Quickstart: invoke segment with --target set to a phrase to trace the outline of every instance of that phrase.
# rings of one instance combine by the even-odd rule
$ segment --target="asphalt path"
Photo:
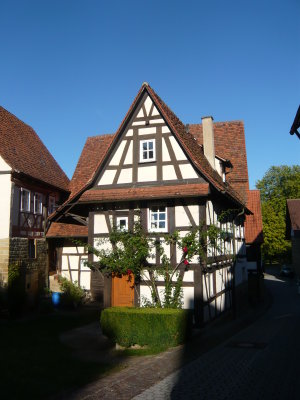
[[[134,400],[171,399],[192,399],[211,400],[218,399],[245,400],[261,399],[265,400],[288,399],[300,400],[300,297],[295,280],[283,279],[270,275],[265,275],[265,283],[273,298],[273,304],[264,315],[248,327],[216,347],[162,380],[135,397]]]

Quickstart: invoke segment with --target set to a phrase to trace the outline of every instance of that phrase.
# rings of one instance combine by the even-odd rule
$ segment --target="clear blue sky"
[[[300,157],[300,140],[288,134],[300,101],[300,0],[268,0],[236,1],[212,0],[208,1],[150,0],[85,0],[35,0],[0,0],[0,32],[1,42],[0,65],[0,104],[34,128],[66,173],[71,177],[87,136],[115,132],[122,120],[142,83],[147,81],[184,123],[199,123],[203,115],[213,115],[215,121],[244,120],[250,184],[253,189],[271,165],[298,164]]]

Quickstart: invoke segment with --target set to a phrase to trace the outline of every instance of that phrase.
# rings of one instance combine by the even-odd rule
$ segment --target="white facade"
[[[9,238],[10,232],[10,224],[11,202],[11,189],[12,191],[11,173],[12,169],[3,159],[0,155],[0,239],[4,239]]]

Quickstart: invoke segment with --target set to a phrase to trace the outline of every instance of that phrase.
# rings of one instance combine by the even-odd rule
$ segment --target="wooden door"
[[[112,277],[112,306],[123,306],[123,307],[127,306],[132,307],[134,304],[134,275],[124,275],[121,277],[116,276]]]

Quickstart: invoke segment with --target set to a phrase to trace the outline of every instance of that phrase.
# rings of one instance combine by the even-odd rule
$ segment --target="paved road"
[[[227,399],[236,400],[261,399],[266,400],[287,399],[300,399],[300,298],[294,281],[283,281],[269,275],[266,278],[266,284],[274,299],[272,306],[265,315],[250,326],[233,337],[161,381],[134,398],[136,400],[183,399],[220,400]]]

